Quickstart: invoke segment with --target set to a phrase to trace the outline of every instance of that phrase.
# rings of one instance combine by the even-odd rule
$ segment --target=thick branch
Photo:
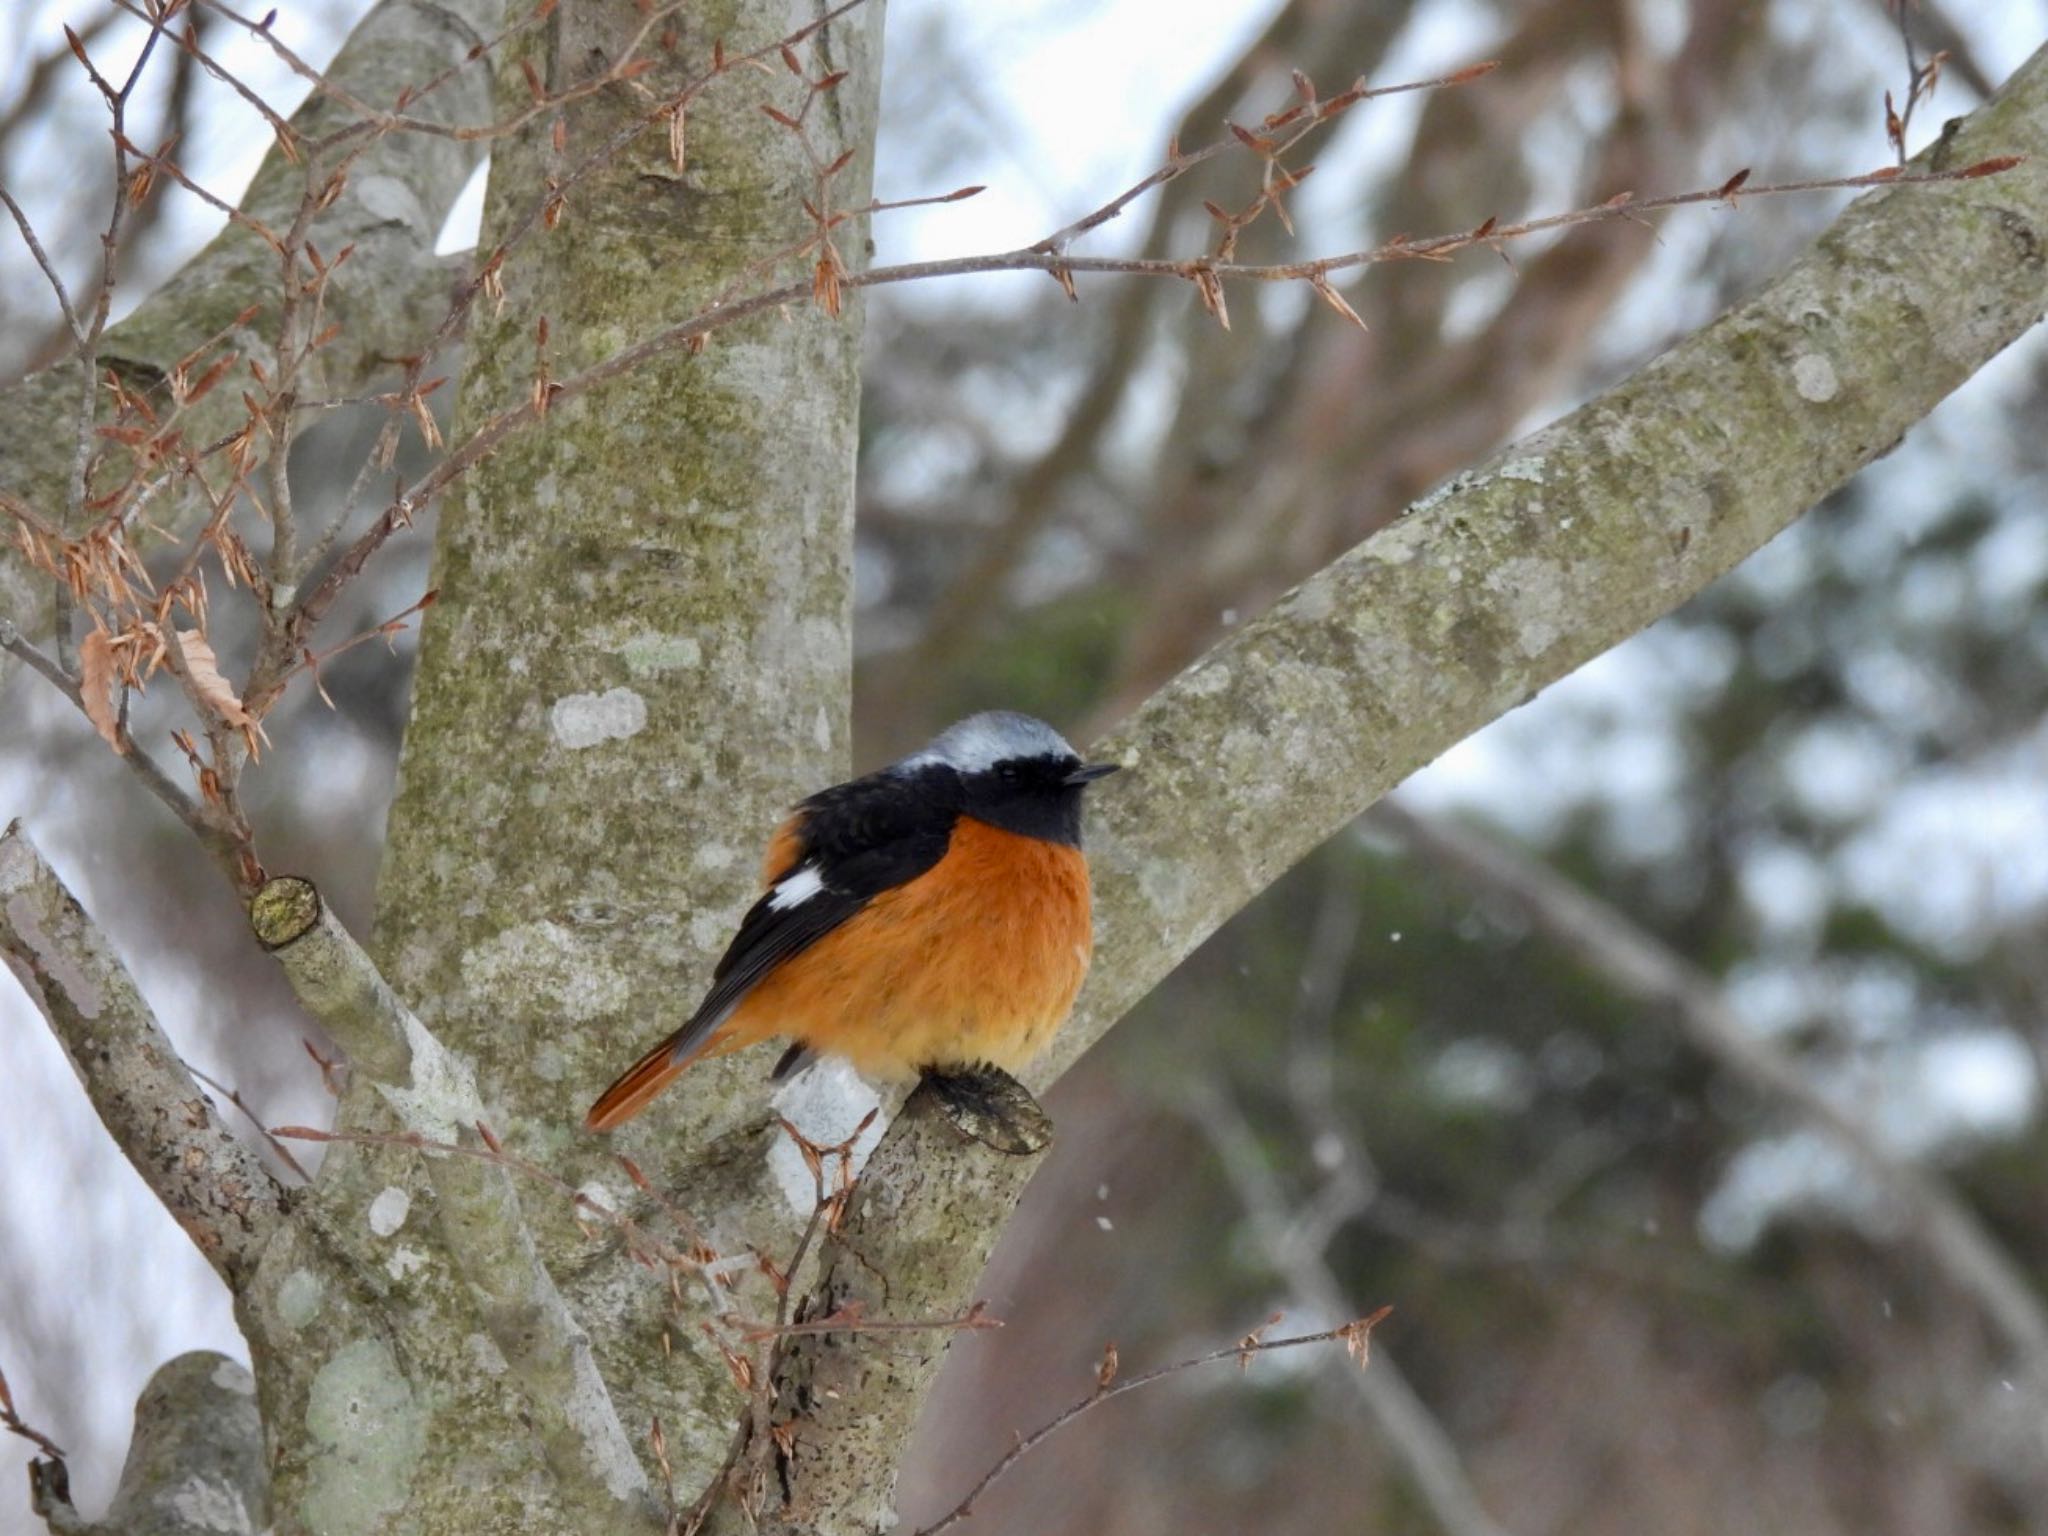
[[[59,1536],[220,1536],[224,1532],[254,1532],[270,1527],[269,1484],[262,1427],[252,1378],[245,1366],[209,1350],[177,1356],[155,1372],[137,1403],[133,1434],[115,1498],[103,1522],[85,1522],[70,1505],[60,1463],[39,1462],[33,1470],[37,1510]]]
[[[1790,1060],[1736,1016],[1713,979],[1623,914],[1552,870],[1481,834],[1405,811],[1388,802],[1373,817],[1422,857],[1469,886],[1511,902],[1534,927],[1627,995],[1670,1008],[1693,1044],[1755,1089],[1835,1141],[1910,1211],[1912,1233],[1953,1286],[1977,1302],[2016,1354],[2048,1367],[2048,1307],[2023,1270],[1945,1179],[1890,1152],[1865,1124],[1838,1108]]]
[[[1221,923],[1331,832],[1452,744],[1691,597],[1890,446],[1991,357],[2031,327],[2048,304],[2048,51],[2037,55],[1935,155],[1949,165],[2007,152],[2033,157],[2012,173],[1982,181],[1877,193],[1854,204],[1819,245],[1772,286],[1585,406],[1423,500],[1399,522],[1336,561],[1157,693],[1107,746],[1136,769],[1103,789],[1094,844],[1100,944],[1082,1009],[1037,1075],[1043,1081],[1064,1068]]]
[[[286,1197],[255,1151],[234,1137],[185,1067],[112,948],[28,840],[17,821],[0,834],[0,949],[77,1069],[98,1115],[129,1161],[231,1288],[239,1291],[283,1213]]]
[[[381,1086],[405,1088],[413,1087],[413,1047],[408,1031],[420,1028],[366,954],[307,880],[288,876],[268,880],[250,900],[251,925],[260,943],[277,959],[302,1003],[347,1053],[352,1065]],[[409,1128],[425,1132],[428,1127],[409,1123]]]
[[[444,1237],[462,1277],[480,1294],[482,1320],[525,1393],[532,1427],[573,1505],[592,1516],[592,1528],[632,1529],[652,1508],[645,1505],[646,1479],[597,1370],[590,1343],[539,1259],[507,1172],[493,1163],[439,1156],[426,1159]],[[407,1131],[442,1142],[478,1134],[485,1114],[469,1064],[448,1051],[409,1010],[308,881],[280,876],[261,887],[251,902],[251,921],[259,941],[276,956],[304,1006],[350,1054],[351,1062],[374,1085]]]
[[[861,1174],[845,1221],[823,1246],[818,1280],[795,1318],[800,1323],[840,1314],[868,1321],[947,1318],[983,1272],[992,1244],[1041,1159],[997,1150],[965,1133],[927,1085],[913,1093]],[[776,1376],[775,1432],[788,1440],[767,1483],[758,1529],[780,1536],[861,1536],[892,1524],[896,1474],[902,1451],[954,1333],[949,1328],[799,1334],[791,1340]],[[748,1525],[728,1502],[714,1530],[738,1532]]]
[[[1937,152],[1947,166],[2010,153],[2033,158],[2008,176],[1880,192],[1853,205],[1811,253],[1768,289],[1584,407],[1419,503],[1403,520],[1333,563],[1156,694],[1102,752],[1134,767],[1103,790],[1092,845],[1098,904],[1098,956],[1081,1009],[1032,1078],[1055,1077],[1215,929],[1331,833],[1452,744],[1691,597],[1892,444],[2048,308],[2048,49]],[[956,1242],[1001,1227],[1015,1198],[998,1180],[962,1188],[946,1213]],[[968,1270],[929,1296],[938,1311],[956,1311],[972,1286]]]

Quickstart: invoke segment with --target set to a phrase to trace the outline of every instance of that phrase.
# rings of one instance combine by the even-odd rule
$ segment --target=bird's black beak
[[[1088,784],[1103,778],[1120,770],[1121,764],[1109,762],[1082,765],[1069,773],[1062,781],[1065,786],[1076,787]]]

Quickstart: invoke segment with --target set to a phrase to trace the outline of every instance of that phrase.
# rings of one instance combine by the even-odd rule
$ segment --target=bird
[[[1121,764],[1084,761],[1051,725],[1021,712],[988,710],[954,723],[917,751],[879,770],[802,799],[772,835],[762,870],[762,890],[713,972],[710,988],[688,1020],[637,1060],[590,1106],[587,1129],[609,1132],[634,1117],[693,1062],[779,1036],[792,1041],[770,1075],[779,1082],[824,1054],[843,1058],[863,1075],[881,1080],[976,1081],[976,1074],[1016,1072],[1042,1051],[1069,1015],[1092,954],[1091,889],[1082,842],[1082,793]]]

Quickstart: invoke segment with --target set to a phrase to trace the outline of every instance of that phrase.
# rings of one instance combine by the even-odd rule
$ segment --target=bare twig
[[[83,347],[87,341],[86,328],[74,305],[66,286],[40,241],[26,214],[12,194],[0,187],[0,199],[14,219],[26,246],[51,287],[60,307],[63,319],[76,344]]]
[[[843,276],[841,288],[867,288],[1001,271],[1088,272],[1194,280],[1198,268],[1214,280],[1326,283],[1330,273],[1394,261],[1441,260],[1476,246],[1491,246],[1559,229],[1597,223],[1638,220],[1644,214],[1701,204],[1734,204],[1737,198],[1963,181],[2003,173],[2019,162],[1999,157],[1955,170],[1904,174],[1888,169],[1861,175],[1750,186],[1735,176],[1717,187],[1640,200],[1625,195],[1595,206],[1503,225],[1491,219],[1470,230],[1418,240],[1398,239],[1373,248],[1299,262],[1265,264],[1128,257],[1080,257],[1028,247],[1008,252],[879,267]],[[315,623],[393,533],[407,526],[451,484],[544,410],[530,399],[488,418],[471,436],[386,508],[301,601],[302,622]],[[571,398],[746,318],[810,299],[813,285],[808,279],[715,305],[581,371],[550,381],[550,402]]]
[[[1293,1215],[1258,1141],[1233,1100],[1219,1090],[1199,1094],[1187,1117],[1213,1145],[1276,1274],[1286,1283],[1296,1305],[1340,1316],[1349,1303],[1320,1246],[1329,1234],[1309,1232],[1308,1224]],[[1508,1536],[1507,1530],[1486,1510],[1452,1437],[1391,1359],[1384,1359],[1378,1370],[1352,1380],[1354,1389],[1446,1536]]]
[[[186,1063],[187,1069],[202,1084],[211,1088],[235,1107],[266,1141],[279,1158],[303,1183],[311,1184],[311,1176],[284,1142],[274,1134],[243,1098],[239,1091],[228,1086],[196,1066]]]
[[[3,1369],[0,1369],[0,1428],[29,1441],[45,1456],[61,1463],[67,1454],[48,1436],[24,1420],[20,1415]]]
[[[1273,1320],[1231,1345],[1118,1380],[1114,1344],[1106,1349],[1095,1390],[1021,1438],[987,1471],[951,1511],[918,1531],[915,1536],[935,1536],[971,1516],[973,1503],[1029,1453],[1077,1419],[1108,1401],[1197,1367],[1235,1360],[1242,1370],[1254,1356],[1300,1347],[1333,1343],[1341,1343],[1362,1368],[1368,1363],[1371,1332],[1394,1309],[1386,1305],[1361,1318],[1329,1330],[1274,1339],[1263,1338],[1262,1332]]]
[[[232,839],[201,804],[160,769],[152,757],[132,739],[124,719],[118,727],[116,746],[120,755],[146,789],[177,816],[224,866],[231,864],[233,851]],[[27,640],[13,620],[0,614],[0,650],[15,656],[44,678],[88,718],[78,679],[69,674],[51,657]]]

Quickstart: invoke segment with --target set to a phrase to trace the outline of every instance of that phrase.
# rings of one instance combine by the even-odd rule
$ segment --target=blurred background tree
[[[1404,790],[1409,819],[1370,816],[1229,926],[1052,1095],[1063,1137],[983,1289],[1007,1327],[958,1349],[905,1482],[907,1520],[936,1516],[1022,1428],[1086,1390],[1105,1337],[1134,1365],[1188,1355],[1284,1308],[1305,1329],[1393,1302],[1372,1372],[1317,1358],[1176,1382],[1097,1412],[976,1504],[978,1530],[1925,1531],[2048,1530],[2048,1178],[2039,1112],[2048,1047],[2048,560],[2039,346],[2017,347],[1890,456],[1696,604],[1468,743]],[[1492,257],[1391,266],[1351,291],[1367,330],[1331,324],[1292,288],[1238,301],[1223,333],[1178,284],[1092,288],[1078,312],[1043,278],[885,291],[871,300],[860,530],[858,762],[875,763],[961,711],[998,702],[1097,727],[1429,487],[1627,371],[1783,264],[1838,206],[1820,199],[1574,233]],[[882,228],[891,259],[1017,243],[1057,226],[1150,167],[1169,132],[1192,141],[1280,104],[1296,67],[1327,87],[1502,61],[1484,88],[1376,103],[1345,126],[1292,207],[1306,247],[1321,250],[1717,180],[1742,165],[1781,180],[1885,162],[1883,96],[1908,78],[1900,20],[1881,0],[1205,1],[1165,30],[1143,0],[1044,1],[992,13],[900,0],[891,9],[881,195],[987,182],[984,198]],[[100,1137],[39,1021],[1,998],[0,1231],[46,1235],[0,1253],[0,1356],[104,1491],[140,1379],[177,1348],[237,1346],[219,1287]],[[323,1094],[282,984],[244,951],[241,915],[166,817],[110,787],[118,765],[20,680],[0,701],[0,782],[109,928],[163,945],[129,958],[190,1056],[276,1122],[320,1120]],[[312,868],[352,922],[367,902],[407,692],[407,644],[354,650],[322,673],[338,708],[290,703],[312,772],[260,781],[262,834],[283,865]],[[88,262],[99,210],[55,149],[94,106],[71,96],[56,6],[9,17],[0,176],[40,215],[60,265]],[[1926,0],[1902,18],[1915,57],[1944,54],[1939,94],[1910,127],[1915,150],[2040,43],[2048,7],[1943,8]],[[1186,250],[1254,189],[1228,160],[1187,176],[1108,235],[1121,249]],[[248,125],[185,76],[149,103],[195,173],[231,182]],[[1560,894],[1589,893],[1616,934],[1688,979],[1665,994],[1561,935]],[[25,257],[6,252],[0,362],[19,371],[48,356],[55,333]],[[134,248],[134,296],[208,233],[199,212],[174,210]],[[352,593],[366,627],[424,586],[424,538]],[[1687,1021],[1714,1006],[1801,1091],[1770,1091]],[[1899,1170],[1966,1214],[1981,1250],[1956,1247]],[[331,50],[361,7],[339,2],[288,19]],[[1480,829],[1508,866],[1460,858],[1445,818]],[[368,424],[336,419],[331,461],[352,464]],[[310,443],[300,500],[338,496]],[[1244,254],[1279,249],[1268,222]]]

